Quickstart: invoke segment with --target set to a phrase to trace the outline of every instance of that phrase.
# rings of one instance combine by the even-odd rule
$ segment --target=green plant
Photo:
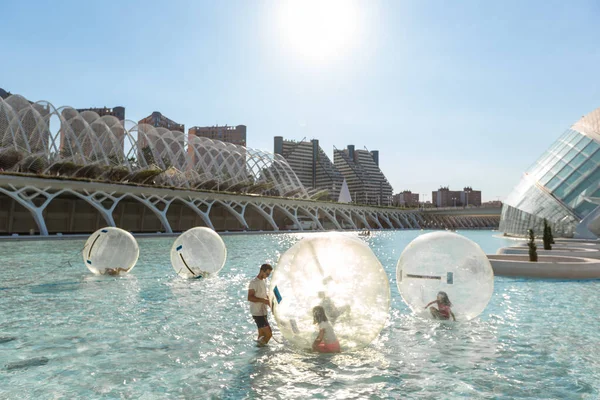
[[[535,243],[535,238],[534,233],[532,229],[528,230],[529,239],[528,244],[527,242],[529,249],[529,261],[532,262],[537,262],[538,258],[537,251],[537,247]]]
[[[105,180],[106,179],[112,182],[119,182],[123,180],[128,176],[130,172],[129,171],[126,167],[122,166],[114,166],[110,168],[104,173]]]
[[[0,151],[0,166],[3,170],[7,170],[11,168],[20,162],[24,158],[24,154],[13,148],[7,148],[7,149]]]
[[[152,184],[151,180],[163,172],[161,169],[155,166],[151,166],[150,168],[136,171],[134,172],[128,177],[128,181],[134,183],[141,183]]]
[[[83,167],[76,171],[75,174],[76,177],[91,179],[96,179],[101,176],[103,172],[103,168],[100,166],[96,164],[91,164]]]
[[[553,243],[553,239],[550,225],[548,224],[546,219],[544,219],[543,241],[544,249],[545,250],[551,250],[552,248],[551,244]]]
[[[22,160],[21,163],[22,167],[21,168],[23,172],[27,172],[31,173],[40,174],[48,167],[48,163],[45,157],[38,154],[34,155],[31,155]]]
[[[58,162],[52,165],[48,172],[52,175],[70,176],[83,166],[78,165],[70,161],[66,161],[64,162]]]

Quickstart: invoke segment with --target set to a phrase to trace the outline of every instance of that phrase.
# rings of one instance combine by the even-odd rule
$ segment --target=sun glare
[[[358,12],[356,3],[352,0],[286,0],[279,3],[279,16],[278,21],[280,26],[281,38],[285,46],[301,57],[313,62],[327,62],[340,57],[351,48],[357,39],[358,22]]]

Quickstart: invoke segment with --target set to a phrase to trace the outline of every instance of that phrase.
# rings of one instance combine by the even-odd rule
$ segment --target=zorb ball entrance
[[[458,234],[446,232],[435,232],[419,236],[408,245],[401,255],[397,264],[396,276],[399,292],[406,303],[416,314],[433,319],[432,314],[429,309],[425,309],[427,304],[437,299],[439,292],[444,292],[451,304],[451,310],[458,321],[465,321],[476,317],[485,309],[493,293],[494,281],[494,274],[490,263],[486,255],[476,243]],[[435,302],[431,307],[439,308]]]
[[[340,345],[342,352],[366,346],[376,338],[385,324],[389,314],[390,294],[388,278],[380,262],[367,245],[357,238],[340,234],[330,233],[305,238],[286,251],[281,257],[272,275],[269,298],[271,299],[273,314],[283,335],[288,342],[298,349],[310,349],[319,329],[314,320],[313,308],[317,306],[323,307],[328,320],[332,325]]]
[[[172,265],[179,276],[186,279],[207,277],[207,276],[218,273],[223,267],[225,263],[227,253],[225,244],[219,235],[211,229],[204,227],[196,227],[190,229],[179,236],[175,241],[171,249],[170,257]]]
[[[95,274],[104,275],[121,275],[129,272],[135,265],[139,256],[139,250],[138,245],[134,237],[128,232],[119,228],[113,227],[107,227],[99,230],[92,234],[88,239],[82,252],[84,262],[88,269]]]

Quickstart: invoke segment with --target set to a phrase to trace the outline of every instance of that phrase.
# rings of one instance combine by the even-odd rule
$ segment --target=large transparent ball
[[[203,227],[196,227],[188,230],[180,235],[175,241],[171,249],[170,256],[172,265],[179,276],[186,279],[207,277],[207,276],[218,273],[223,267],[225,263],[227,253],[225,244],[221,238],[216,232],[209,228]]]
[[[429,318],[434,318],[430,310],[424,308],[428,303],[436,299],[439,292],[445,292],[452,304],[451,310],[458,321],[465,321],[476,317],[485,309],[492,295],[494,286],[494,274],[490,263],[485,253],[476,243],[459,234],[448,232],[435,232],[422,235],[413,240],[405,249],[401,255],[397,264],[396,275],[397,283],[400,294],[409,307],[417,314]],[[433,307],[438,308],[434,303]]]
[[[139,250],[137,242],[132,234],[122,229],[114,227],[105,227],[93,233],[88,239],[82,252],[84,262],[88,269],[95,274],[102,275],[121,275],[129,272],[135,265],[139,256]]]
[[[317,234],[301,240],[282,255],[273,273],[270,285],[270,297],[273,308],[273,314],[282,333],[289,343],[300,349],[310,349],[318,331],[313,319],[313,307],[322,306],[332,325],[343,352],[368,345],[376,338],[385,324],[389,314],[390,297],[389,280],[380,262],[368,246],[358,238],[339,233]]]

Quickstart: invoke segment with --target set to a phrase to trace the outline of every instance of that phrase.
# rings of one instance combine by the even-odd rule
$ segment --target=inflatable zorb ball
[[[211,229],[204,227],[196,227],[188,230],[179,236],[175,241],[171,249],[170,255],[172,266],[180,277],[187,279],[207,277],[207,276],[218,273],[223,267],[225,263],[227,253],[225,244],[219,235]]]
[[[312,309],[321,305],[339,341],[342,352],[366,346],[376,338],[384,326],[389,314],[390,297],[389,280],[380,262],[368,246],[358,238],[338,233],[328,233],[303,239],[284,253],[278,262],[271,279],[269,297],[272,303],[273,314],[283,335],[288,342],[298,349],[310,349],[318,331],[318,327],[314,322]]]
[[[99,230],[92,234],[88,239],[82,252],[84,262],[88,269],[95,274],[102,275],[121,275],[129,272],[135,265],[139,256],[139,250],[138,245],[134,237],[128,232],[119,228],[113,227],[107,227]]]
[[[490,263],[486,255],[476,243],[459,234],[447,232],[434,232],[419,236],[408,245],[401,255],[397,264],[396,275],[398,289],[402,297],[409,307],[417,314],[427,318],[433,318],[429,309],[425,309],[426,305],[437,298],[437,294],[441,291],[446,293],[452,305],[451,309],[455,316],[457,321],[465,321],[476,317],[485,309],[492,295],[494,286],[494,274]],[[435,302],[432,307],[438,308]]]

